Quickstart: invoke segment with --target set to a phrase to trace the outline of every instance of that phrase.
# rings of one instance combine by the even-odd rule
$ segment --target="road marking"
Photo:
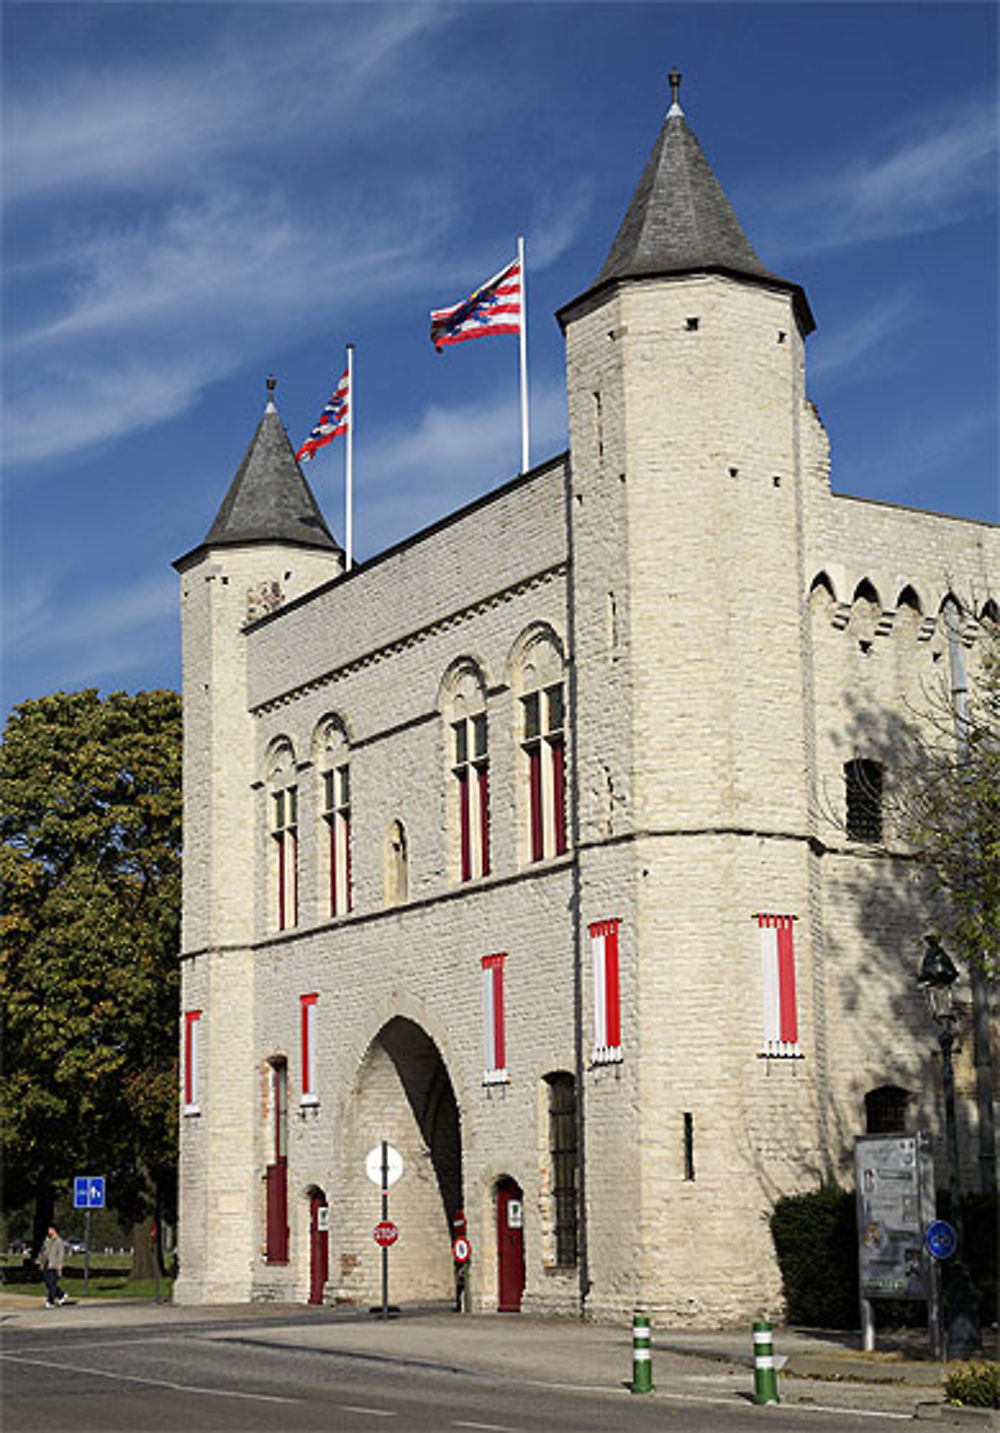
[[[868,1417],[907,1421],[913,1422],[913,1414],[880,1410],[868,1410],[849,1407],[842,1407],[807,1404],[787,1404],[786,1407],[794,1407],[797,1412],[811,1412],[847,1414],[857,1417]]]
[[[485,1430],[485,1433],[515,1433],[515,1430],[511,1429],[505,1425],[496,1425],[479,1422],[457,1420],[452,1422],[451,1426],[455,1428],[462,1428],[478,1430]]]
[[[387,1410],[361,1406],[343,1405],[339,1405],[343,1411],[353,1412],[376,1417],[390,1418],[396,1416],[395,1412]]]
[[[300,1399],[271,1395],[265,1395],[232,1390],[225,1390],[178,1383],[170,1381],[55,1362],[51,1359],[33,1359],[14,1354],[0,1354],[6,1361],[37,1366],[56,1371],[66,1371],[114,1380],[166,1388],[179,1392],[275,1403],[299,1403]]]

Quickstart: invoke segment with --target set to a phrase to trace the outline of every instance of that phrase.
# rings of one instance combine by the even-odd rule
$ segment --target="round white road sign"
[[[382,1147],[380,1143],[370,1151],[365,1160],[365,1171],[368,1178],[377,1186],[382,1187]],[[396,1149],[390,1145],[387,1149],[387,1174],[386,1187],[392,1186],[403,1174],[404,1166],[402,1157]]]

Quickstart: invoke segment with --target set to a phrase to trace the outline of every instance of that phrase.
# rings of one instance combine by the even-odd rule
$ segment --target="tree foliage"
[[[942,933],[965,958],[994,980],[1000,975],[1000,636],[994,628],[977,646],[975,663],[970,673],[967,714],[962,724],[961,740],[956,740],[955,712],[948,691],[928,700],[927,709],[920,713],[919,729],[892,787],[895,825],[948,903],[950,927]]]
[[[177,1114],[176,1075],[181,817],[181,698],[169,691],[100,696],[89,690],[23,702],[9,718],[0,750],[0,873],[4,883],[2,994],[5,1029],[5,1079],[0,1101],[7,1205],[48,1198],[76,1173],[104,1174],[114,1206],[127,1217],[142,1218],[176,1165]]]

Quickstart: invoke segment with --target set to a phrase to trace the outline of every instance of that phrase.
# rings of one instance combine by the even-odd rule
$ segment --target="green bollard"
[[[651,1342],[650,1321],[647,1316],[636,1314],[633,1319],[633,1379],[631,1389],[632,1394],[645,1394],[653,1391],[651,1363]]]
[[[758,1321],[753,1324],[754,1354],[754,1403],[759,1405],[779,1403],[774,1362],[772,1325],[766,1321]]]

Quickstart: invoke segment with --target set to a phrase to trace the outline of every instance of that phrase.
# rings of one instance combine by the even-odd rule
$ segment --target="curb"
[[[916,1405],[913,1416],[917,1419],[962,1426],[995,1427],[1000,1426],[1000,1413],[992,1409],[953,1405],[947,1403],[923,1402]]]

